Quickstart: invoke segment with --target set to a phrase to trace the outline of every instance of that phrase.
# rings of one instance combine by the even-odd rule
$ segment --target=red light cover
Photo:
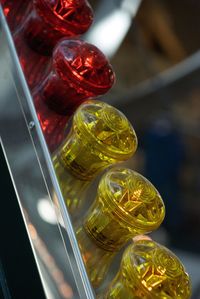
[[[53,48],[59,39],[64,36],[74,36],[85,32],[91,24],[93,19],[93,13],[91,8],[87,1],[83,0],[69,0],[65,1],[45,0],[34,0],[32,4],[30,4],[28,14],[22,26],[14,33],[14,39],[20,61],[27,81],[31,90],[42,78],[49,61],[49,57],[52,53]]]
[[[53,113],[57,122],[58,114],[66,120],[60,122],[65,126],[69,118],[80,104],[85,100],[106,93],[112,86],[115,80],[114,73],[110,64],[102,52],[94,46],[81,40],[74,40],[64,39],[58,43],[53,52],[53,61],[46,77],[41,84],[34,89],[33,96],[35,100],[36,108],[45,137],[51,151],[56,148],[62,139],[61,137],[58,143],[49,145],[48,139],[56,140],[55,137],[49,137],[49,132],[55,132],[54,126]],[[48,111],[53,111],[50,115],[51,121],[48,122]],[[40,100],[47,106],[40,104]],[[48,129],[50,125],[51,130]]]
[[[56,44],[62,37],[66,37],[75,36],[82,34],[87,31],[91,24],[93,20],[93,13],[92,9],[89,4],[86,0],[33,0],[32,12],[29,13],[29,15],[24,24],[23,35],[29,47],[43,55],[50,55],[52,52],[52,50]]]
[[[95,46],[81,40],[74,40],[64,39],[58,43],[53,52],[53,60],[52,69],[47,79],[43,88],[44,100],[49,107],[60,114],[64,114],[68,113],[69,108],[74,107],[76,108],[83,100],[105,94],[112,86],[115,80],[114,73],[110,64],[104,54]]]
[[[78,35],[82,34],[87,31],[93,20],[93,12],[91,7],[87,0],[43,0],[37,1],[39,0],[33,0],[36,8],[39,12],[44,14],[48,14],[48,18],[46,18],[47,23],[53,23],[58,30],[64,34],[64,36],[71,36]]]

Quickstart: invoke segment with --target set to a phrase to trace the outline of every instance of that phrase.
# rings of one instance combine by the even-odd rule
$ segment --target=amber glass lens
[[[191,286],[189,277],[179,259],[170,251],[166,248],[151,240],[139,240],[127,248],[123,256],[120,269],[113,281],[104,295],[98,297],[102,299],[176,299],[189,299],[191,296]]]
[[[158,192],[155,188],[146,178],[130,169],[122,168],[113,168],[104,175],[99,185],[97,195],[95,201],[89,210],[83,221],[83,225],[77,229],[77,237],[89,276],[93,285],[97,288],[104,278],[112,260],[116,253],[133,237],[142,233],[147,233],[158,228],[164,218],[165,210],[163,202]]]
[[[138,173],[126,168],[113,168],[103,176],[99,185],[96,199],[91,208],[85,220],[84,225],[86,229],[96,241],[100,242],[98,246],[104,246],[107,250],[114,251],[119,250],[128,240],[136,235],[138,235],[150,232],[158,228],[164,219],[165,213],[165,209],[164,204],[160,195],[156,189],[148,180]]]
[[[72,129],[68,136],[59,149],[56,154],[56,158],[62,166],[77,178],[83,180],[90,181],[100,172],[104,169],[113,164],[127,160],[133,155],[137,147],[137,138],[134,130],[127,118],[118,110],[111,106],[105,103],[97,101],[90,101],[81,105],[77,110],[74,116]]]

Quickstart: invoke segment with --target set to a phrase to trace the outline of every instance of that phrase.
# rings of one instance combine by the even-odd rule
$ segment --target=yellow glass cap
[[[134,129],[126,117],[119,111],[113,107],[105,103],[97,101],[88,101],[79,106],[74,116],[71,131],[57,152],[54,158],[58,159],[63,168],[67,169],[72,175],[81,180],[91,181],[97,174],[111,165],[127,160],[133,155],[137,147],[137,138]]]
[[[74,119],[74,124],[78,130],[79,130],[83,137],[84,142],[90,143],[97,149],[102,153],[114,159],[121,161],[127,160],[129,158],[133,155],[137,148],[137,138],[134,130],[132,126],[124,114],[115,108],[103,102],[97,101],[88,101],[81,105],[75,114]]]
[[[163,246],[151,240],[139,240],[127,248],[122,259],[121,270],[124,276],[128,281],[129,288],[131,286],[131,282],[134,282],[134,290],[138,289],[140,293],[144,293],[144,297],[137,297],[137,298],[160,299],[189,299],[191,295],[191,285],[189,277],[184,267],[179,259],[169,250]]]
[[[153,185],[144,177],[140,174],[132,170],[125,168],[113,168],[105,174],[100,183],[98,191],[99,195],[109,206],[113,206],[112,211],[114,210],[115,213],[131,227],[132,226],[135,233],[139,234],[143,233],[147,233],[159,227],[163,220],[165,216],[165,209],[163,201],[159,193]]]

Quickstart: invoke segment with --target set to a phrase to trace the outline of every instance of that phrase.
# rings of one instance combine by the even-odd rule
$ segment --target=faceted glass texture
[[[137,235],[150,232],[158,228],[164,219],[165,213],[165,209],[164,204],[160,195],[156,189],[146,178],[130,169],[122,168],[114,168],[106,173],[101,180],[99,185],[96,199],[92,206],[84,223],[84,225],[87,230],[96,241],[103,239],[103,243],[99,246],[104,246],[107,250],[114,251],[118,250],[130,239]]]
[[[62,1],[37,0],[33,0],[32,8],[27,18],[23,25],[23,31],[22,33],[29,47],[35,51],[43,55],[50,55],[53,49],[56,44],[61,38],[66,37],[76,36],[82,34],[87,31],[91,24],[93,19],[93,12],[88,2],[86,1],[72,1],[68,0]]]
[[[77,229],[77,237],[85,263],[87,271],[93,286],[98,287],[104,278],[115,255],[126,243],[134,237],[143,233],[147,233],[158,228],[165,216],[165,209],[164,204],[158,192],[155,188],[149,181],[139,174],[129,169],[123,168],[113,168],[106,173],[102,178],[99,184],[96,198],[86,215],[83,221],[83,225]]]
[[[82,34],[87,31],[88,28],[91,24],[93,20],[93,14],[92,9],[87,0],[50,0],[52,1],[46,0],[37,1],[37,9],[41,11],[46,9],[48,15],[49,8],[52,13],[48,16],[50,21],[54,23],[56,28],[58,28],[65,35],[72,36]]]
[[[32,93],[40,122],[48,145],[51,151],[54,151],[62,141],[61,135],[69,119],[78,106],[87,99],[93,97],[106,93],[112,86],[115,80],[115,76],[111,66],[107,59],[101,51],[92,45],[80,40],[71,40],[65,39],[58,43],[54,50],[52,62],[47,69],[45,77],[37,87],[35,87]],[[56,136],[58,131],[56,126],[59,122],[60,132],[58,140]]]
[[[123,256],[121,266],[119,271],[112,283],[110,285],[107,292],[98,298],[107,299],[150,299],[189,299],[191,296],[191,285],[189,277],[184,267],[180,261],[171,251],[155,242],[150,240],[139,240],[127,248]]]
[[[165,211],[164,204],[160,195],[156,188],[151,184],[152,183],[140,174],[132,170],[124,168],[116,168],[108,172],[101,181],[101,185],[99,187],[100,192],[102,192],[102,196],[106,199],[108,204],[111,208],[114,207],[116,208],[116,212],[122,220],[124,218],[131,225],[135,226],[138,234],[139,230],[141,234],[149,231],[154,230],[161,224],[163,220],[165,215]]]
[[[50,61],[50,57],[55,46],[60,39],[71,36],[72,37],[82,34],[88,29],[92,22],[93,17],[93,13],[91,8],[87,1],[84,0],[80,1],[72,0],[74,1],[48,1],[36,0],[30,2],[27,15],[23,23],[14,34],[14,39],[20,62],[30,88],[32,89],[42,78]],[[20,7],[25,6],[25,1]],[[13,16],[14,21],[17,16]]]
[[[100,50],[94,46],[81,40],[72,40],[64,39],[54,48],[52,66],[46,79],[39,89],[43,91],[43,99],[50,108],[60,114],[66,115],[70,109],[75,108],[84,100],[106,93],[112,86],[115,80],[115,76],[111,66],[108,60]]]
[[[74,116],[72,129],[69,135],[60,148],[57,153],[58,158],[63,167],[72,173],[77,178],[90,181],[101,171],[111,165],[128,159],[135,153],[137,146],[137,138],[134,130],[132,126],[125,116],[120,111],[105,103],[97,101],[88,101],[80,106],[77,110]]]

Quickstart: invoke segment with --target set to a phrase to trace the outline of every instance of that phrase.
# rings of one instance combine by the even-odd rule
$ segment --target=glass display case
[[[0,8],[0,80],[1,84],[0,103],[0,127],[1,143],[15,190],[23,219],[27,230],[34,257],[36,261],[42,284],[47,298],[86,298],[91,299],[95,298],[94,292],[90,284],[78,246],[74,232],[72,223],[64,202],[56,177],[49,152],[46,145],[36,114],[28,87],[21,69],[10,32],[2,11]]]

